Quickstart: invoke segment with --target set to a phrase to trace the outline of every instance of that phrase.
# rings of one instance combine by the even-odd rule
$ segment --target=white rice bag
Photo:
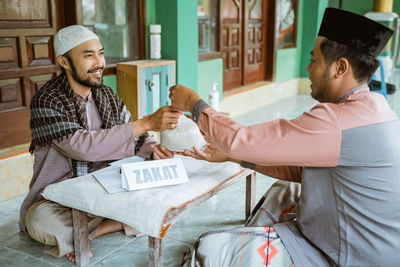
[[[183,115],[181,115],[178,122],[176,128],[172,129],[164,130],[161,134],[161,144],[171,151],[182,152],[186,149],[192,151],[193,151],[193,146],[202,151],[204,150],[207,145],[207,143],[201,133],[196,123],[190,119]]]

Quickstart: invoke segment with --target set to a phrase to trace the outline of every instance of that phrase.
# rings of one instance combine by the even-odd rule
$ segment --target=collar
[[[94,99],[91,90],[88,96],[86,101],[85,99],[86,98],[81,95],[77,93],[75,93],[77,96],[80,102],[86,103],[90,102],[88,103],[93,103],[94,101]]]
[[[348,91],[337,99],[337,100],[333,102],[336,104],[337,104],[354,92],[362,89],[367,89],[368,87],[367,83],[364,84],[363,84]]]

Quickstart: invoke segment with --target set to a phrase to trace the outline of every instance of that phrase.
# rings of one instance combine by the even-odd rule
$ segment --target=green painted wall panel
[[[277,82],[281,82],[299,77],[299,72],[300,62],[298,54],[299,54],[299,48],[292,48],[290,49],[281,49],[277,51],[276,74],[276,80]]]
[[[202,99],[206,100],[208,103],[208,96],[214,82],[217,82],[218,84],[217,88],[219,92],[219,96],[220,102],[223,98],[222,95],[223,89],[222,91],[223,83],[223,62],[221,58],[210,60],[204,61],[200,61],[198,64],[198,92]]]
[[[197,76],[198,54],[197,7],[197,1],[179,0],[156,0],[156,22],[162,26],[161,41],[161,53],[163,59],[172,59],[176,60],[176,78],[177,84],[183,84],[193,89],[197,90]]]
[[[189,88],[197,89],[197,78],[198,56],[198,30],[197,7],[197,1],[178,0],[178,29],[179,33],[178,38],[178,58],[177,79],[178,83],[187,85]]]
[[[363,15],[368,12],[371,12],[373,9],[373,0],[354,0],[348,1],[344,0],[342,3],[342,9],[350,11],[358,14]]]
[[[211,88],[212,84],[215,80],[220,80],[219,85],[219,89],[222,93],[222,59],[198,62],[197,57],[198,52],[197,13],[197,1],[179,0],[146,0],[146,16],[147,30],[149,24],[157,23],[162,24],[162,57],[166,59],[175,59],[177,62],[176,69],[177,83],[184,84],[198,91],[203,98],[208,99],[208,92]],[[283,49],[277,50],[276,61],[276,81],[280,82],[292,79],[298,77],[308,77],[306,70],[310,56],[310,52],[314,43],[324,11],[327,6],[338,7],[340,0],[299,0],[298,17],[297,42],[296,48]],[[373,5],[373,0],[343,0],[342,3],[344,9],[360,14],[372,11]],[[393,11],[400,14],[400,0],[394,0]]]
[[[103,76],[103,84],[112,88],[115,93],[117,93],[117,82],[116,75],[106,75],[108,76]]]
[[[365,13],[373,11],[373,6],[374,0],[342,0],[342,9],[350,11],[359,14],[364,15]],[[394,0],[393,3],[393,12],[394,12],[400,15],[400,1],[398,0]],[[329,6],[338,8],[339,6],[339,0],[329,0]]]
[[[328,7],[328,0],[307,0],[302,10],[303,22],[302,28],[308,30],[303,30],[301,54],[300,73],[300,77],[308,77],[308,72],[307,74],[306,68],[309,62],[310,58],[310,53],[313,47],[315,40],[317,36],[320,24],[322,20],[325,9]]]
[[[284,49],[280,49],[277,51],[276,62],[276,81],[281,82],[300,77],[308,77],[308,73],[306,72],[306,68],[309,62],[311,52],[325,9],[328,5],[328,0],[300,0],[298,11],[298,22],[297,43],[296,48]]]
[[[146,58],[149,59],[150,57],[150,48],[149,29],[149,25],[152,24],[156,24],[156,5],[155,0],[146,0]]]
[[[161,25],[161,52],[162,58],[167,59],[177,59],[178,36],[177,13],[177,0],[171,0],[167,1],[163,0],[156,0],[156,23]]]
[[[398,14],[400,17],[400,1],[398,0],[394,0],[393,7],[393,12],[394,12]]]
[[[303,27],[299,26],[297,29],[296,44],[296,48],[291,48],[281,49],[277,50],[276,61],[276,71],[275,69],[276,77],[276,81],[280,82],[292,79],[299,77],[299,68],[301,60],[301,51],[303,39]],[[297,19],[297,24],[302,26],[303,22],[303,13],[302,11],[304,7],[304,1],[300,0],[298,8]]]
[[[155,0],[146,0],[146,25],[152,24],[156,23],[156,5]]]

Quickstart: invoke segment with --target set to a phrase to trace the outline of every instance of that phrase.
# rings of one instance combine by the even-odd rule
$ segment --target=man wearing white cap
[[[146,131],[159,131],[174,128],[181,113],[170,106],[162,107],[154,113],[132,123],[130,114],[123,102],[111,89],[102,83],[102,75],[105,65],[104,50],[97,35],[81,25],[73,25],[60,30],[55,37],[54,46],[57,62],[62,69],[62,74],[47,83],[31,100],[31,119],[30,123],[32,135],[30,151],[35,157],[33,175],[30,185],[30,190],[22,205],[20,213],[20,230],[26,232],[34,239],[46,245],[45,252],[58,257],[66,255],[69,260],[74,261],[73,248],[72,216],[71,209],[43,199],[41,193],[47,185],[94,171],[107,166],[107,162],[134,155],[150,158],[153,141]],[[89,221],[89,240],[107,233],[123,230],[128,234],[135,234],[135,230],[119,222],[98,217],[90,216]]]

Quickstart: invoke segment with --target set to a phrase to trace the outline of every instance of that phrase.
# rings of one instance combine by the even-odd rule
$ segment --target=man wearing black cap
[[[306,67],[311,81],[312,97],[321,102],[310,111],[291,121],[281,119],[247,127],[242,126],[212,109],[193,91],[179,84],[169,90],[173,106],[183,111],[190,111],[206,140],[218,149],[186,154],[197,158],[240,161],[243,166],[275,178],[301,183],[301,196],[297,195],[294,185],[280,182],[273,186],[256,207],[246,226],[272,226],[278,236],[271,237],[268,229],[268,243],[265,256],[272,266],[291,266],[291,262],[283,259],[275,260],[277,253],[269,246],[282,242],[295,266],[400,266],[400,141],[398,137],[400,122],[382,95],[370,92],[367,84],[379,65],[376,57],[392,35],[392,31],[384,26],[366,18],[340,9],[326,8],[319,33],[312,50],[310,64]],[[225,256],[221,261],[235,258],[240,262],[242,257],[226,256],[229,241],[217,244]],[[207,257],[207,252],[196,256],[197,263],[214,262],[215,258]],[[288,216],[295,208],[297,220],[287,220]],[[279,192],[279,197],[270,193]]]

